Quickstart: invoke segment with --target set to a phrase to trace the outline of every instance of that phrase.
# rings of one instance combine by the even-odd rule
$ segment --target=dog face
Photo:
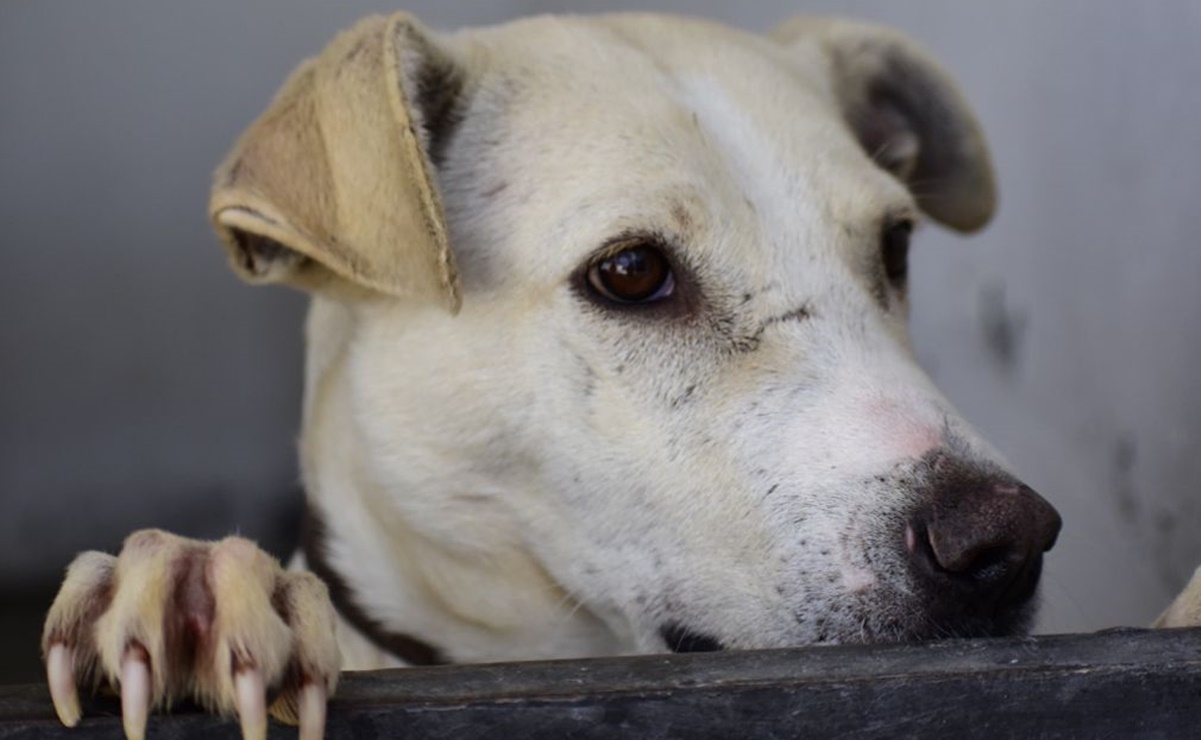
[[[907,41],[880,29],[833,22],[793,22],[770,40],[680,18],[623,16],[599,19],[544,19],[437,40],[406,19],[374,20],[345,36],[296,77],[218,175],[213,214],[240,271],[251,278],[283,280],[313,291],[304,448],[307,483],[337,536],[363,543],[357,555],[381,562],[342,568],[374,620],[388,620],[387,567],[409,568],[435,550],[461,562],[506,562],[492,589],[560,594],[635,650],[696,650],[1013,632],[1026,628],[1041,562],[1060,526],[1055,510],[1011,475],[916,366],[906,331],[906,260],[910,233],[925,217],[967,231],[987,221],[993,206],[991,171],[976,123],[942,73]],[[488,613],[488,599],[447,594],[454,579],[428,574],[422,582],[465,611]]]

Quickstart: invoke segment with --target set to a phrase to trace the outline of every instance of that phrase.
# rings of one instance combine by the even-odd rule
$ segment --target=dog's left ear
[[[867,154],[908,186],[920,207],[932,218],[952,228],[966,232],[981,228],[991,218],[996,206],[996,188],[988,151],[978,122],[948,74],[917,44],[891,29],[859,22],[820,18],[799,18],[787,21],[772,31],[772,37],[798,54],[820,58],[828,68],[834,93],[846,120]]]
[[[368,18],[336,38],[321,55],[296,70],[265,113],[247,130],[215,174],[209,213],[236,272],[252,283],[280,282],[309,291],[381,295],[443,305],[453,312],[460,306],[458,283],[432,160],[454,113],[453,108],[465,74],[438,41],[409,16]]]

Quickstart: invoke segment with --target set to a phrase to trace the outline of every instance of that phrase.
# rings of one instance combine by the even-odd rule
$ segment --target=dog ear
[[[454,100],[464,83],[455,62],[409,16],[370,17],[336,38],[321,54],[296,70],[264,113],[243,135],[216,173],[209,213],[236,272],[253,283],[282,282],[307,290],[325,290],[350,284],[390,296],[437,302],[456,312],[460,302],[457,275],[450,249],[440,196],[434,182],[430,152],[440,139],[439,126],[450,125]]]
[[[890,29],[863,23],[833,19],[797,18],[783,23],[772,32],[772,37],[799,53],[818,53],[827,61],[836,95],[844,117],[869,156],[907,185],[921,208],[932,218],[962,232],[977,230],[991,218],[996,206],[996,188],[989,155],[979,124],[948,74],[919,45]]]

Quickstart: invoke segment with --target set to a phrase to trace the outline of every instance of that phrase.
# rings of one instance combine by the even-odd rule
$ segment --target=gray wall
[[[293,442],[298,412],[301,299],[283,290],[248,290],[228,274],[204,216],[209,173],[239,131],[259,112],[292,66],[361,14],[390,8],[383,3],[280,0],[173,3],[127,0],[92,3],[3,0],[0,17],[0,597],[52,581],[75,550],[115,546],[130,529],[152,524],[209,536],[237,530],[278,545],[286,540],[298,503]],[[1149,621],[1201,559],[1201,513],[1193,487],[1201,475],[1201,393],[1198,388],[1201,256],[1195,224],[1201,193],[1201,3],[1167,1],[965,3],[957,1],[663,2],[657,7],[718,17],[757,30],[805,8],[879,19],[903,27],[929,45],[958,76],[988,129],[1001,177],[1003,208],[993,227],[966,241],[929,228],[916,247],[914,335],[922,360],[951,398],[1065,514],[1068,524],[1048,566],[1044,630],[1075,630]],[[485,3],[427,0],[407,6],[434,27],[485,23],[528,12],[609,9],[619,3],[536,0]]]

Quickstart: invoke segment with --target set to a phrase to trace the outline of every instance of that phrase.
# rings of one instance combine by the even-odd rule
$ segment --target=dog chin
[[[1029,634],[1037,612],[1037,604],[1033,601],[998,615],[991,616],[961,615],[940,618],[936,616],[931,618],[927,624],[911,631],[911,640],[924,640],[950,638],[1008,637]]]
[[[799,647],[810,645],[840,645],[905,643],[949,639],[1013,637],[1029,634],[1037,612],[1037,599],[1033,598],[1026,603],[995,615],[947,614],[916,612],[907,619],[883,620],[869,617],[842,630],[832,624],[815,635],[808,635],[786,644],[757,644],[759,640],[737,641],[753,648]],[[724,641],[715,635],[697,630],[678,622],[668,622],[659,628],[659,635],[668,651],[678,653],[717,652],[737,643]]]
[[[993,614],[975,614],[958,611],[949,613],[938,609],[916,609],[905,617],[867,619],[841,634],[836,630],[820,635],[812,642],[820,644],[860,644],[903,643],[936,640],[1006,637],[1022,636],[1030,633],[1039,606],[1035,597],[1029,601]]]

